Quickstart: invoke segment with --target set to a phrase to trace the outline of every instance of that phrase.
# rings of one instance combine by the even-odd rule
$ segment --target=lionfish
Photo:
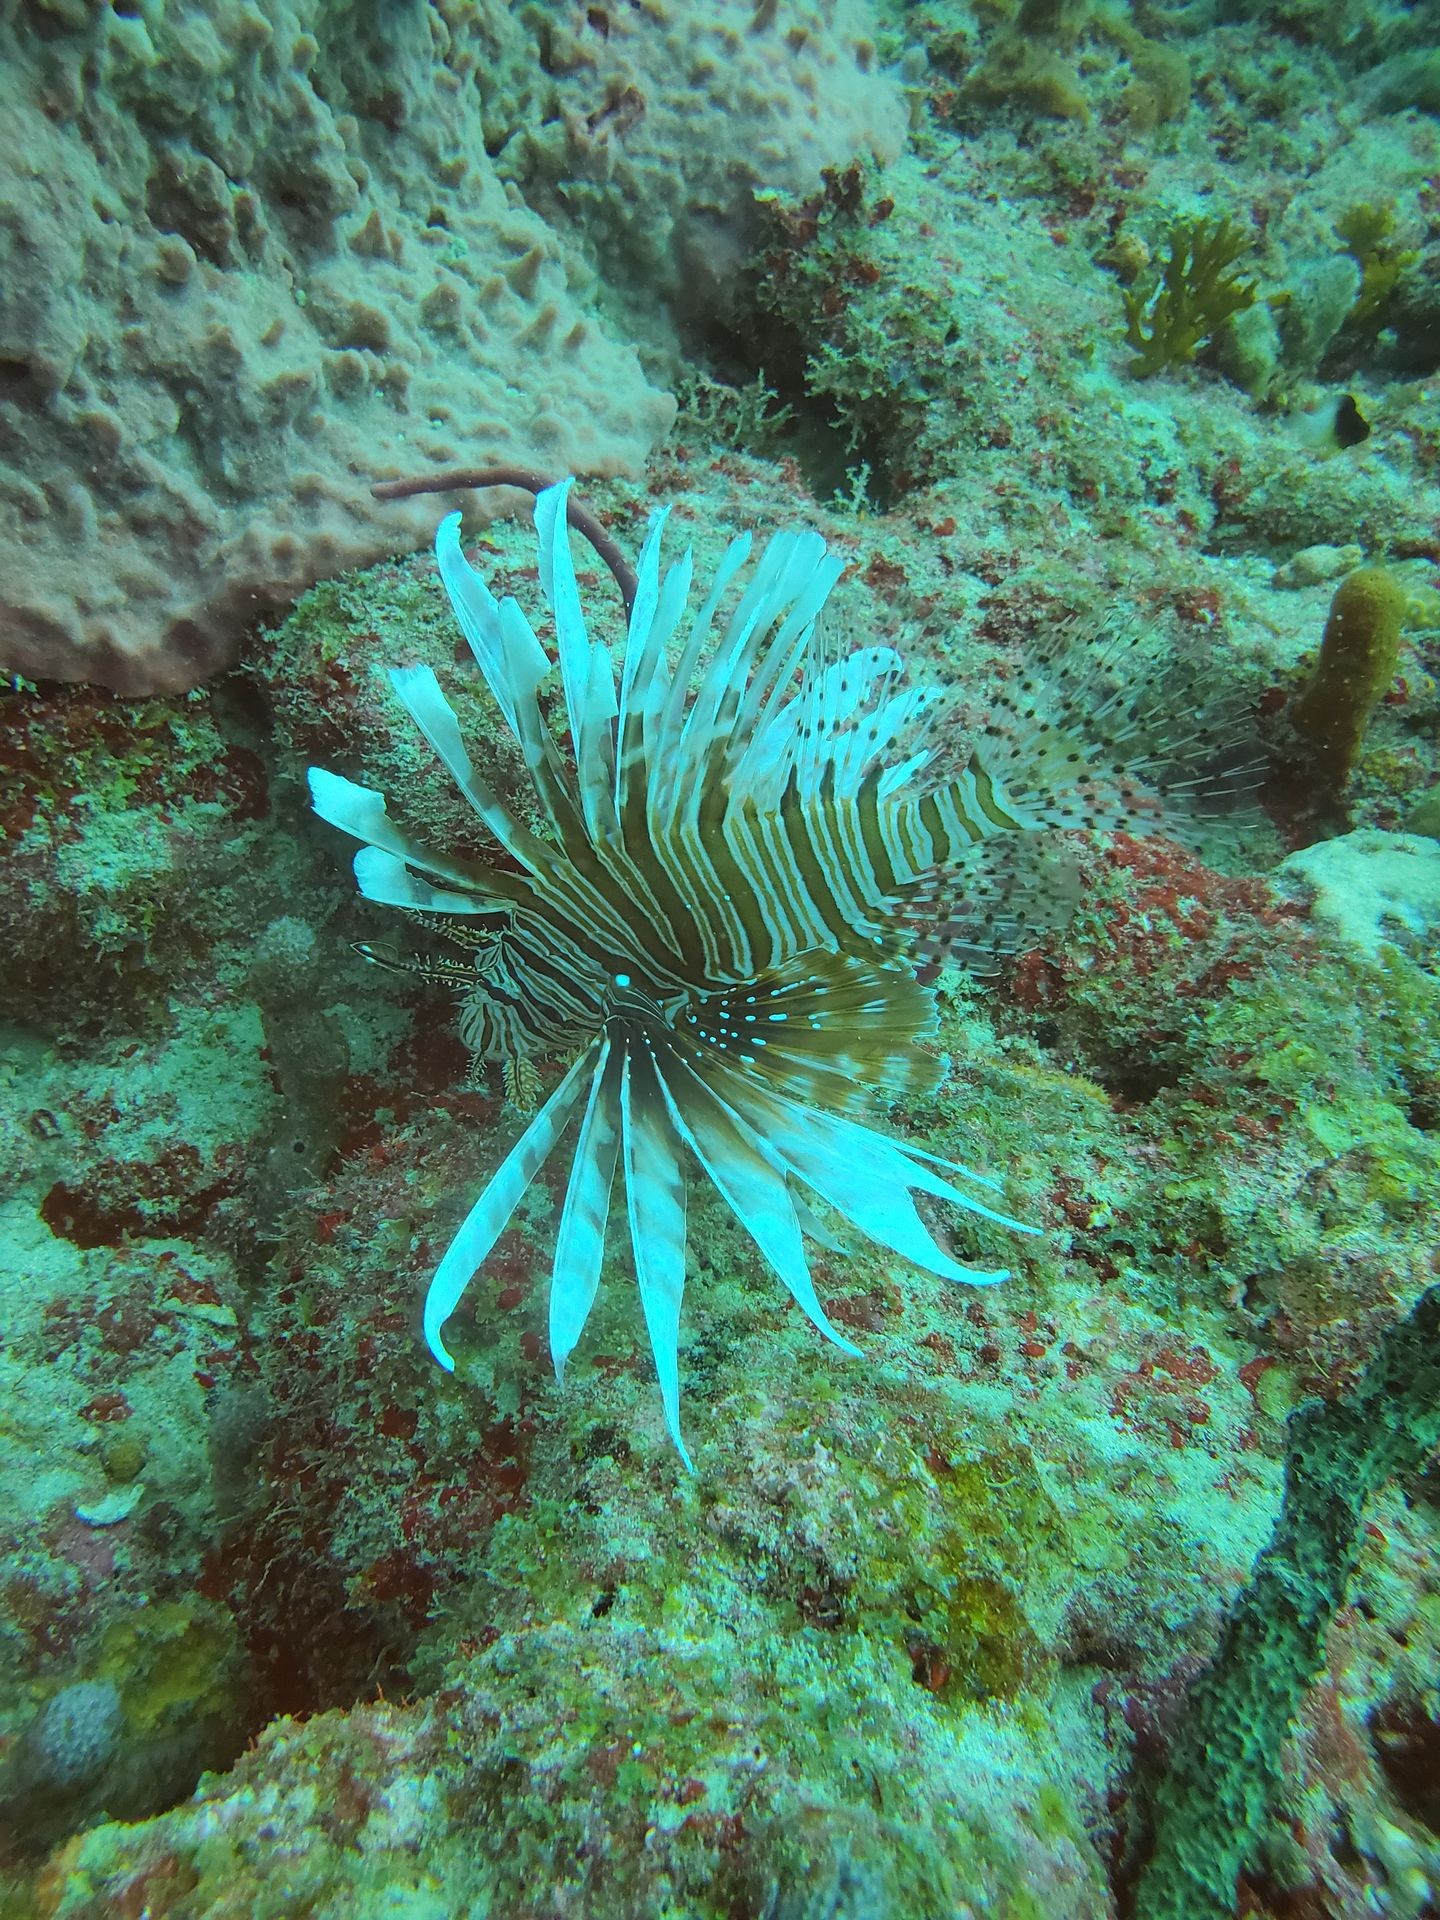
[[[1023,678],[965,760],[942,778],[933,773],[936,689],[903,685],[902,659],[885,645],[841,652],[819,620],[844,564],[813,530],[781,530],[768,541],[721,626],[719,610],[750,556],[749,535],[733,540],[694,610],[691,552],[661,571],[662,510],[654,513],[640,554],[618,686],[609,651],[588,634],[570,551],[567,480],[535,499],[540,585],[552,617],[570,754],[561,752],[541,702],[555,665],[513,597],[497,601],[461,552],[459,513],[444,518],[435,537],[440,576],[482,675],[521,752],[539,811],[539,832],[524,824],[477,772],[435,673],[422,664],[391,670],[392,687],[504,858],[484,864],[416,844],[388,815],[385,795],[318,768],[308,770],[314,810],[361,843],[354,874],[366,899],[407,910],[452,939],[465,958],[417,967],[461,990],[461,1035],[479,1058],[505,1065],[508,1085],[538,1084],[537,1059],[568,1062],[455,1234],[427,1290],[423,1335],[440,1366],[455,1370],[442,1330],[532,1182],[578,1116],[556,1239],[548,1307],[550,1353],[560,1379],[596,1298],[617,1175],[666,1425],[683,1461],[678,1355],[691,1169],[706,1175],[802,1311],[840,1349],[858,1353],[824,1312],[807,1261],[806,1240],[840,1246],[816,1205],[917,1266],[951,1280],[990,1285],[1009,1273],[963,1266],[936,1242],[911,1196],[924,1193],[1017,1233],[1037,1231],[986,1202],[1001,1183],[865,1122],[874,1101],[933,1090],[943,1065],[925,1043],[937,1030],[936,1000],[922,977],[943,956],[981,962],[1045,916],[1014,905],[1041,873],[1033,858],[994,855],[998,835],[1026,848],[1040,829],[1160,821],[1162,775],[1195,808],[1235,787],[1234,768],[1213,768],[1214,731],[1190,717],[1157,728],[1123,682],[1084,702],[1072,689],[1045,718],[1040,688]]]

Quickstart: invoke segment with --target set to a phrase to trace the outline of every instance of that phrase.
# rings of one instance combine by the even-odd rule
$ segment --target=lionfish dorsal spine
[[[446,515],[436,532],[435,549],[441,579],[454,612],[481,673],[514,737],[524,745],[520,713],[534,708],[537,689],[551,669],[551,661],[522,615],[507,622],[484,580],[466,561],[460,544],[461,513]]]

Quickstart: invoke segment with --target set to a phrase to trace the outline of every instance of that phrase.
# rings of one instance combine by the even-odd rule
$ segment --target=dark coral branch
[[[371,490],[374,497],[383,500],[406,498],[425,493],[503,487],[517,488],[536,495],[554,483],[551,477],[526,468],[499,465],[481,468],[449,470],[438,474],[376,483]],[[568,524],[586,539],[614,576],[624,601],[627,618],[633,610],[637,587],[636,575],[592,510],[571,496],[568,505]]]
[[[1310,1401],[1291,1417],[1284,1500],[1274,1534],[1228,1622],[1213,1664],[1193,1688],[1167,1773],[1154,1794],[1155,1850],[1140,1881],[1133,1910],[1138,1920],[1229,1920],[1235,1909],[1238,1876],[1262,1834],[1280,1784],[1283,1747],[1307,1692],[1324,1666],[1326,1633],[1344,1599],[1363,1541],[1365,1502],[1386,1481],[1419,1473],[1440,1442],[1440,1286],[1433,1286],[1389,1333],[1358,1384],[1337,1401]]]

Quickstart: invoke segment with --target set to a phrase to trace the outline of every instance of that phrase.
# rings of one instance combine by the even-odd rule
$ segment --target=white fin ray
[[[870,763],[907,728],[933,697],[924,689],[905,689],[869,705],[885,682],[898,678],[903,663],[894,649],[879,647],[859,650],[807,677],[806,686],[780,703],[784,682],[773,692],[733,778],[755,792],[757,803],[777,806],[794,766],[801,792],[812,797],[818,785],[815,766],[806,760],[800,735],[801,723],[819,724],[827,699],[826,688],[835,687],[830,709],[841,729],[833,760],[836,797],[854,797]],[[931,757],[925,752],[914,756],[896,782],[898,786]]]
[[[583,697],[579,737],[575,742],[576,771],[583,814],[592,843],[618,835],[614,793],[616,775],[615,724],[618,710],[613,669],[605,649],[597,642],[591,653],[590,674]]]
[[[831,1230],[799,1192],[791,1192],[791,1200],[795,1210],[797,1220],[805,1236],[831,1251],[847,1257],[854,1250]]]
[[[564,1131],[586,1074],[593,1070],[598,1043],[575,1061],[495,1172],[451,1242],[430,1283],[423,1311],[424,1338],[436,1360],[446,1371],[454,1372],[455,1362],[444,1343],[441,1330]]]
[[[733,539],[723,555],[710,590],[691,623],[689,634],[674,672],[656,733],[649,769],[649,800],[652,816],[665,819],[673,810],[678,796],[689,778],[682,750],[687,695],[698,668],[700,657],[711,631],[720,600],[749,555],[752,543],[748,532]]]
[[[931,761],[933,754],[926,750],[915,753],[906,760],[884,770],[877,787],[877,796],[882,800],[891,798]]]
[[[688,1471],[695,1471],[680,1434],[678,1345],[686,1260],[686,1190],[676,1134],[671,1130],[648,1050],[632,1048],[627,1053],[620,1089],[620,1101],[627,1210],[636,1276],[659,1383],[667,1430]]]
[[[688,601],[693,575],[693,559],[690,549],[658,580],[659,537],[664,515],[652,516],[651,531],[641,556],[638,589],[630,626],[617,735],[616,807],[623,814],[649,791],[648,772],[657,750],[657,729],[673,687],[665,650]]]
[[[591,841],[615,831],[613,796],[613,722],[618,710],[613,670],[606,648],[589,637],[575,574],[568,516],[570,477],[537,494],[534,511],[542,589],[551,608],[581,808]]]
[[[485,874],[469,864],[445,858],[410,840],[387,814],[385,796],[377,790],[366,788],[319,767],[309,767],[306,772],[314,812],[332,826],[423,871],[467,889],[484,891]]]
[[[967,1166],[906,1142],[902,1150],[907,1158],[922,1160],[956,1174],[976,1184],[998,1193],[1003,1193],[1003,1182],[995,1176],[981,1173]],[[1041,1235],[1044,1229],[997,1214],[986,1214],[1012,1230],[1033,1235]]]
[[[435,549],[440,574],[454,612],[484,678],[514,736],[521,738],[518,709],[534,705],[537,689],[551,669],[551,662],[523,616],[519,625],[502,623],[501,609],[482,577],[469,566],[460,544],[461,513],[455,512],[443,518],[436,532]]]
[[[875,1130],[841,1116],[801,1107],[777,1094],[757,1101],[753,1094],[746,1104],[762,1110],[776,1123],[764,1133],[770,1147],[791,1174],[819,1194],[846,1219],[872,1239],[940,1277],[988,1285],[1009,1278],[1009,1269],[989,1271],[968,1268],[951,1259],[934,1241],[911,1201],[909,1189],[922,1190],[1010,1228],[1017,1224],[961,1191],[906,1156],[902,1147]]]
[[[803,531],[783,531],[774,535],[766,546],[717,651],[704,671],[681,733],[680,752],[693,767],[706,764],[719,736],[720,716],[731,696],[738,702],[737,688],[743,687],[753,659],[775,622],[782,618],[808,569],[825,550],[819,535]]]
[[[654,651],[654,667],[637,693],[636,702],[639,722],[638,755],[626,777],[626,799],[633,781],[647,810],[654,783],[653,769],[663,750],[661,739],[665,713],[674,689],[665,650],[688,604],[693,578],[693,556],[688,547],[680,560],[666,570],[651,628]]]
[[[581,740],[585,695],[591,676],[591,645],[579,596],[569,538],[568,501],[572,480],[567,478],[537,494],[534,504],[534,520],[537,536],[541,587],[554,619],[556,645],[571,737],[578,751]]]
[[[574,770],[564,760],[547,726],[537,698],[533,693],[529,701],[517,702],[515,709],[517,737],[537,798],[558,835],[563,838],[569,826],[579,828],[581,809]],[[515,636],[517,646],[521,632],[531,632],[524,615],[514,598],[507,597],[499,607],[502,628]]]
[[[468,564],[459,541],[460,514],[448,515],[436,532],[436,554],[442,581],[483,677],[506,723],[521,748],[538,800],[558,834],[563,837],[568,820],[578,817],[579,803],[573,774],[562,759],[547,729],[539,704],[539,690],[554,666],[513,596],[497,602],[479,575]]]
[[[629,617],[621,683],[619,736],[623,742],[637,681],[646,688],[653,682],[656,672],[655,652],[663,637],[655,618],[660,594],[659,566],[662,534],[670,509],[662,507],[651,514],[636,569],[636,586]]]
[[[667,568],[662,578],[660,596],[654,613],[652,626],[662,650],[668,646],[688,605],[693,583],[694,564],[692,548],[687,547],[678,559]],[[668,693],[670,677],[666,673],[662,678],[663,689]]]
[[[794,592],[793,602],[766,645],[749,664],[747,683],[736,685],[729,768],[736,767],[776,701],[783,696],[794,665],[807,656],[814,642],[816,625],[829,596],[844,570],[844,559],[828,551],[817,534],[812,543],[802,543],[786,576]]]
[[[557,1233],[549,1299],[549,1346],[558,1381],[563,1381],[565,1366],[584,1329],[599,1287],[607,1223],[620,1143],[619,1087],[621,1060],[608,1035],[602,1041],[580,1127]]]
[[[470,915],[493,913],[497,907],[510,904],[494,894],[462,894],[433,886],[395,854],[367,844],[357,851],[353,864],[357,888],[363,897],[375,903],[416,911]]]
[[[426,664],[390,670],[389,678],[398,698],[467,801],[497,841],[532,873],[539,873],[551,865],[551,851],[523,827],[477,775],[463,741],[458,722],[433,670]]]

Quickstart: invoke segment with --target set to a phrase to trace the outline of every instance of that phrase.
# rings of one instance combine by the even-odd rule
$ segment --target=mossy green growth
[[[655,1493],[611,1457],[589,1461],[583,1498],[531,1494],[522,1509],[498,1522],[483,1549],[483,1572],[437,1621],[424,1684],[463,1689],[474,1729],[463,1749],[499,1905],[552,1866],[562,1836],[591,1829],[601,1808],[614,1878],[605,1910],[628,1911],[628,1877],[664,1860],[676,1913],[711,1920],[738,1909],[732,1868],[747,1888],[823,1884],[828,1837],[836,1834],[887,1912],[952,1914],[984,1886],[1014,1920],[1042,1920],[1045,1905],[1028,1897],[1025,1864],[1037,1833],[1049,1850],[1086,1856],[1088,1846],[1064,1779],[1049,1780],[1047,1703],[1056,1660],[1046,1645],[1075,1562],[1067,1519],[1033,1450],[1016,1431],[991,1442],[979,1409],[946,1393],[897,1424],[888,1393],[902,1391],[898,1368],[883,1404],[797,1444],[764,1431],[779,1468],[761,1492],[718,1460],[710,1477]],[[1023,1816],[944,1821],[944,1769],[966,1751],[1007,1754],[1052,1790]],[[737,1860],[729,1823],[740,1814],[751,1837]],[[742,1434],[755,1418],[734,1406],[726,1421]]]
[[[1238,277],[1231,269],[1252,243],[1246,233],[1227,218],[1213,221],[1201,218],[1174,221],[1166,234],[1164,262],[1158,278],[1123,292],[1127,342],[1137,354],[1127,368],[1136,378],[1146,378],[1192,361],[1198,348],[1229,318],[1253,305],[1256,283]]]
[[[957,281],[953,260],[955,208],[946,180],[908,169],[902,179],[857,164],[839,172],[827,169],[820,189],[806,197],[760,194],[761,240],[736,296],[754,317],[747,331],[762,354],[766,382],[795,413],[786,433],[786,450],[800,461],[816,494],[838,491],[882,508],[916,489],[971,470],[975,449],[1029,430],[1006,369],[995,364],[995,330],[976,318],[977,286]]]
[[[172,699],[122,700],[99,688],[68,686],[0,694],[0,849],[6,862],[7,886],[0,893],[0,990],[11,1018],[44,1031],[75,1033],[129,1021],[129,1030],[162,1018],[178,983],[219,936],[238,897],[229,884],[262,842],[269,801],[267,769],[249,724],[223,686]]]
[[[1231,1221],[1223,1237],[1255,1262],[1264,1259],[1293,1272],[1305,1269],[1324,1247],[1384,1252],[1398,1261],[1411,1233],[1422,1229],[1426,1209],[1440,1202],[1440,1168],[1431,1133],[1416,1121],[1440,1105],[1440,995],[1431,976],[1394,951],[1383,973],[1336,958],[1316,961],[1302,980],[1304,1020],[1297,1020],[1295,980],[1270,973],[1239,985],[1216,1003],[1203,1022],[1196,1057],[1231,1062],[1224,1088],[1228,1109],[1316,1160],[1306,1210],[1257,1212],[1255,1189],[1222,1179],[1215,1157],[1213,1111],[1202,1101],[1182,1111],[1187,1135],[1197,1146],[1196,1193],[1222,1199]],[[1339,1275],[1332,1260],[1316,1261],[1316,1286],[1335,1308]]]
[[[1049,1507],[1031,1461],[1005,1451],[961,1463],[943,1476],[943,1522],[929,1546],[909,1603],[918,1633],[910,1648],[917,1679],[942,1699],[979,1701],[1012,1698],[1036,1672],[1040,1647],[1022,1608],[1020,1582],[1026,1540],[1049,1516],[1042,1510]]]
[[[119,1687],[130,1737],[146,1741],[175,1736],[205,1722],[225,1727],[240,1723],[243,1659],[233,1621],[224,1609],[203,1600],[155,1604],[117,1619],[104,1635],[97,1671]]]
[[[963,91],[966,98],[986,107],[1009,107],[1046,118],[1089,122],[1089,108],[1073,65],[1050,48],[1037,44],[1020,32],[998,35],[983,61],[968,78]]]
[[[1017,1443],[950,1460],[931,1457],[932,1480],[902,1474],[893,1484],[871,1482],[865,1503],[878,1524],[863,1537],[843,1611],[846,1622],[871,1637],[884,1636],[908,1657],[914,1682],[949,1706],[1013,1699],[1041,1677],[1042,1647],[1026,1613],[1026,1595],[1046,1565],[1072,1560],[1063,1518],[1047,1491],[1029,1449]]]
[[[818,491],[859,469],[883,497],[900,488],[904,475],[930,471],[925,434],[953,357],[942,346],[953,335],[953,295],[947,286],[909,268],[916,218],[916,209],[880,191],[879,175],[856,165],[841,171],[825,170],[820,191],[804,199],[761,194],[764,239],[752,278],[751,295],[764,320],[765,373],[786,397],[799,400],[792,442],[812,466]],[[814,432],[821,419],[834,442],[826,451]]]

